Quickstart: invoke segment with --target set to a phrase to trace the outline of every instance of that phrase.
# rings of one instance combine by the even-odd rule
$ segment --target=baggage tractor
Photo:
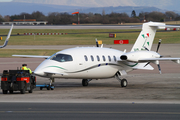
[[[29,93],[32,93],[34,88],[36,88],[36,77],[32,76],[29,72],[29,70],[5,70],[4,69],[3,74],[1,78],[1,87],[3,94],[7,94],[8,92],[9,91],[12,95],[13,91],[20,91],[22,95],[23,93],[24,95],[25,91],[29,91]]]

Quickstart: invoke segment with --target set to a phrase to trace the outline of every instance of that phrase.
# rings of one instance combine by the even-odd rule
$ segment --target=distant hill
[[[115,7],[120,6],[142,6],[155,7],[161,9],[169,10],[174,11],[179,11],[180,0],[13,0],[13,2],[31,3],[41,4],[58,5],[75,6],[93,7],[107,7],[111,6]]]
[[[136,4],[132,1],[134,0],[13,0],[13,2],[31,3],[42,4],[46,4],[59,5],[74,6],[78,6],[93,7],[100,7],[115,6],[136,6]]]
[[[140,12],[150,12],[154,11],[165,12],[164,10],[159,9],[155,7],[145,7],[141,6],[137,7],[127,6],[120,6],[116,7],[106,7],[90,8],[83,9],[81,10],[83,13],[87,13],[91,12],[94,13],[98,13],[102,14],[103,9],[105,12],[105,14],[109,14],[113,12],[118,13],[126,13],[130,16],[133,10],[135,10],[137,16],[138,15],[139,15]]]
[[[77,10],[80,8],[81,9],[84,7],[70,6],[66,6],[54,5],[42,4],[26,3],[10,2],[1,2],[0,5],[0,15],[13,15],[23,13],[21,12],[31,13],[35,11],[39,11],[45,14],[46,15],[51,12],[65,12]]]
[[[134,7],[128,6],[110,7],[97,7],[91,8],[87,7],[69,6],[61,5],[57,5],[39,4],[30,3],[6,2],[2,2],[0,5],[0,15],[12,15],[19,14],[23,12],[30,13],[30,14],[35,11],[39,11],[44,13],[46,15],[51,12],[66,12],[70,14],[73,12],[78,11],[79,9],[80,13],[89,13],[89,12],[93,13],[97,13],[102,14],[103,9],[104,10],[106,14],[110,14],[112,12],[120,13],[124,13],[124,12],[130,15],[131,15],[132,10],[135,10],[137,15],[140,13],[138,12],[148,12],[157,11],[164,12],[164,11],[155,7]]]

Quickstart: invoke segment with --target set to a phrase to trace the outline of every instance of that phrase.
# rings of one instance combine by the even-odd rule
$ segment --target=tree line
[[[80,13],[79,15],[80,23],[83,24],[99,23],[104,24],[113,24],[132,23],[137,23],[151,21],[158,22],[171,21],[175,21],[180,20],[180,15],[172,11],[168,11],[164,13],[156,11],[150,12],[142,12],[138,14],[140,15],[136,15],[136,13],[133,9],[131,16],[130,16],[126,13],[116,13],[112,12],[111,14],[105,14],[105,11],[102,12],[102,14],[94,13],[96,14],[91,13],[85,14],[87,13]],[[53,12],[48,14],[47,16],[42,13],[43,12],[36,11],[31,14],[27,13],[22,13],[18,15],[5,16],[1,16],[0,14],[0,23],[3,22],[9,22],[14,20],[15,19],[36,19],[36,21],[48,21],[48,24],[55,25],[65,25],[74,23],[78,23],[78,15],[74,15],[66,13]]]

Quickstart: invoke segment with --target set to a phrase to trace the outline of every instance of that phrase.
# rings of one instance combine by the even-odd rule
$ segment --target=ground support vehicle
[[[12,95],[13,91],[20,91],[22,95],[23,93],[24,95],[25,91],[29,91],[29,93],[32,93],[34,88],[36,88],[36,77],[32,76],[29,72],[29,70],[5,70],[4,69],[3,74],[1,78],[1,87],[3,94],[7,94],[8,92],[9,91]]]
[[[36,87],[40,87],[40,91],[41,90],[44,88],[46,88],[48,90],[54,90],[55,86],[54,88],[54,85],[51,85],[47,84],[49,85],[45,84],[43,85],[36,85]]]

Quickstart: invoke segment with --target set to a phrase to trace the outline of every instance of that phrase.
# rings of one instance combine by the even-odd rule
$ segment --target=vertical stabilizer
[[[131,51],[138,51],[145,50],[145,48],[148,48],[146,49],[151,50],[154,39],[156,32],[157,29],[165,29],[165,23],[151,22],[147,22],[149,23],[144,23],[142,27],[142,30],[137,39]]]

